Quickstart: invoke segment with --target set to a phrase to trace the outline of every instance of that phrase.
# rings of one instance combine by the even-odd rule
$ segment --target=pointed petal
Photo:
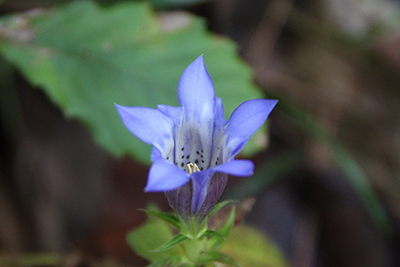
[[[229,175],[240,176],[244,177],[253,175],[254,171],[254,164],[252,161],[248,160],[233,160],[220,165],[219,165],[213,168],[213,170],[219,172],[229,174]]]
[[[224,161],[229,160],[239,153],[248,140],[259,128],[265,121],[278,101],[269,99],[256,99],[243,102],[232,114],[229,120],[226,128],[224,134],[226,137],[226,145],[224,153]]]
[[[157,147],[162,154],[167,153],[173,148],[173,134],[172,136],[174,125],[173,120],[168,116],[162,113],[161,111],[144,107],[128,107],[117,105],[115,105],[124,124],[133,134],[146,143]]]
[[[202,120],[212,118],[214,110],[215,100],[215,94],[213,84],[204,63],[203,56],[201,56],[188,66],[182,75],[178,87],[178,98],[181,105],[184,108],[187,119],[192,118],[197,118],[198,120]]]
[[[144,191],[151,192],[158,192],[174,190],[186,184],[190,179],[189,175],[185,172],[180,169],[175,165],[163,158],[160,158],[154,161],[150,169],[147,184]]]
[[[176,107],[165,105],[157,105],[158,109],[163,113],[167,115],[174,121],[175,125],[179,125],[181,121],[181,117],[182,109],[181,107]]]
[[[204,152],[206,165],[210,163],[212,153],[213,137],[216,136],[220,137],[222,131],[222,127],[216,128],[215,122],[216,112],[222,111],[222,104],[217,101],[211,79],[204,64],[203,57],[201,56],[186,68],[180,80],[178,88],[178,95],[179,101],[182,106],[183,113],[180,131],[176,139],[179,148],[184,148],[185,151],[184,156],[189,156],[193,160],[197,157],[198,151]],[[176,159],[182,158],[183,154],[178,151]]]

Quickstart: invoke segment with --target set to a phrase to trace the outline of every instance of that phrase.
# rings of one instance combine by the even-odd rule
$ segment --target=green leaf
[[[169,223],[174,226],[179,230],[181,225],[179,220],[175,215],[167,213],[160,212],[152,210],[145,209],[141,209],[141,210],[150,215],[156,216],[158,218],[163,220],[164,221]]]
[[[239,204],[240,202],[236,200],[227,200],[223,201],[214,206],[214,207],[208,216],[209,217],[213,216],[214,214],[224,207],[228,205],[232,205]]]
[[[225,225],[220,229],[218,231],[221,235],[227,238],[231,232],[233,227],[235,223],[235,217],[236,219],[235,213],[236,209],[237,208],[233,207],[229,217]]]
[[[178,106],[177,95],[177,86],[181,75],[189,64],[202,54],[214,84],[217,96],[223,99],[226,119],[235,108],[245,100],[263,97],[252,82],[252,70],[237,58],[235,45],[227,39],[210,35],[207,31],[203,20],[184,13],[166,13],[156,16],[152,11],[148,4],[140,2],[122,2],[111,6],[101,7],[90,1],[74,1],[55,10],[15,15],[0,20],[0,53],[20,71],[32,84],[45,91],[51,100],[63,110],[66,116],[78,119],[85,124],[92,134],[95,140],[114,155],[130,155],[143,162],[149,163],[151,147],[133,136],[123,125],[113,103],[128,106],[143,106],[154,108],[159,104]],[[257,141],[266,131],[255,134],[245,152],[255,152],[264,146]]]
[[[244,266],[261,267],[287,267],[289,266],[282,253],[272,242],[268,240],[262,232],[248,226],[240,225],[234,228],[227,241],[220,251],[234,258],[238,262]]]
[[[173,257],[159,260],[147,266],[148,267],[193,267],[193,265],[188,263],[185,263],[184,261],[184,257],[180,256],[175,256],[177,257]]]
[[[215,237],[223,239],[225,242],[226,238],[226,237],[220,233],[216,231],[212,230],[206,230],[203,234],[202,236],[209,237]]]
[[[224,226],[223,226],[217,231],[220,236],[224,237],[223,239],[219,237],[213,237],[208,240],[208,246],[212,249],[217,249],[226,241],[232,230],[234,226],[235,222],[235,207],[233,207],[229,216],[229,217]]]
[[[230,266],[239,267],[243,267],[233,259],[230,257],[222,253],[215,251],[211,252],[210,252],[204,262],[220,262],[226,264],[227,264]]]
[[[184,242],[190,238],[185,235],[181,234],[179,234],[175,236],[170,240],[164,244],[157,248],[151,251],[152,252],[160,252],[168,250]]]
[[[170,227],[164,222],[159,220],[148,220],[147,222],[139,227],[128,233],[127,238],[128,243],[134,250],[138,255],[152,262],[172,257],[179,255],[184,255],[183,250],[178,246],[171,249],[167,251],[155,253],[149,251],[160,246],[169,240],[173,237]]]

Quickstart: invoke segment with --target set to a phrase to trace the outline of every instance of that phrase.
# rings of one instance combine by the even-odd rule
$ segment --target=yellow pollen
[[[191,163],[191,162],[187,164],[187,170],[188,174],[193,174],[191,173],[199,172],[200,170],[197,165],[196,163]]]

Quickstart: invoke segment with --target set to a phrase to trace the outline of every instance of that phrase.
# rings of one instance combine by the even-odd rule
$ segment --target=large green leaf
[[[114,107],[114,103],[130,106],[144,106],[155,108],[157,104],[178,105],[176,89],[180,76],[186,67],[201,54],[204,54],[205,63],[214,82],[217,96],[222,98],[226,111],[226,117],[244,100],[262,97],[251,81],[251,70],[236,56],[234,44],[229,40],[211,35],[206,31],[204,23],[201,19],[182,13],[155,15],[146,3],[126,2],[108,7],[100,7],[89,1],[76,1],[58,9],[40,12],[34,12],[3,18],[0,22],[0,53],[20,70],[31,83],[44,90],[53,101],[70,117],[79,119],[88,127],[97,141],[115,155],[129,154],[144,162],[149,162],[150,147],[140,141],[125,129]],[[254,142],[248,146],[248,152],[253,152],[261,147]],[[261,140],[257,136],[252,140]]]

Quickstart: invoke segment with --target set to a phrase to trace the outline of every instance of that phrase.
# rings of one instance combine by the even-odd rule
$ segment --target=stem
[[[207,239],[206,237],[202,237],[203,233],[207,230],[208,226],[208,221],[206,220],[200,223],[194,218],[191,218],[190,220],[183,222],[181,226],[181,232],[190,238],[190,239],[183,243],[184,250],[189,260],[195,264],[199,262],[201,256],[205,254],[208,247],[206,243]]]
[[[199,261],[201,255],[204,254],[204,253],[206,249],[206,238],[203,238],[199,239],[190,239],[183,244],[185,251],[189,260],[195,263]]]
[[[208,226],[208,221],[206,220],[200,223],[194,218],[191,218],[187,221],[182,221],[181,228],[181,233],[184,234],[192,239],[197,239],[207,230]]]

